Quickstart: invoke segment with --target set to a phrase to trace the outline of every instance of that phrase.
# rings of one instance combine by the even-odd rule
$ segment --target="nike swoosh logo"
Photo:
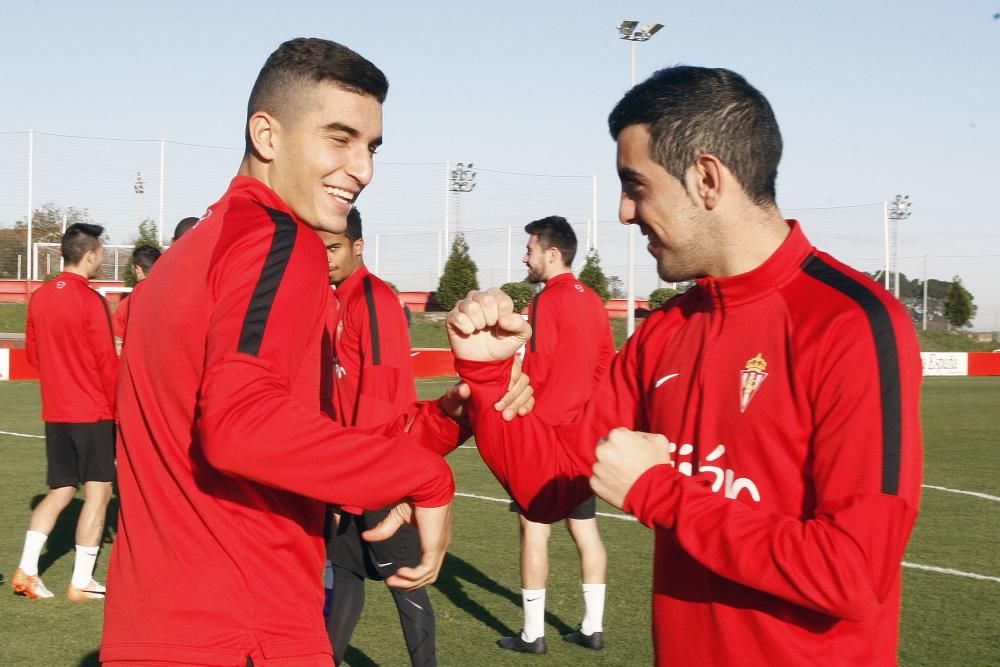
[[[673,373],[662,377],[656,381],[654,388],[658,388],[663,384],[668,381],[674,378],[679,376],[679,373]]]
[[[538,600],[542,598],[535,598],[533,599],[526,599],[526,602],[533,602]]]
[[[392,560],[388,562],[384,563],[375,563],[380,567],[387,567],[393,564]]]

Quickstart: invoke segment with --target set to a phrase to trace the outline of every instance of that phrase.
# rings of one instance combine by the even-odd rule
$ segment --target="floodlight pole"
[[[636,22],[626,20],[619,24],[618,29],[620,38],[631,42],[631,69],[630,88],[635,86],[636,80],[636,48],[638,43],[647,41],[662,28],[661,24],[648,24],[639,30],[635,30]],[[627,263],[627,335],[631,336],[635,329],[635,310],[636,306],[635,289],[635,225],[629,224],[628,228],[627,241],[628,246]]]
[[[897,195],[886,207],[888,212],[887,217],[894,222],[895,244],[895,258],[894,267],[895,271],[894,288],[894,295],[898,300],[900,289],[899,250],[900,222],[910,217],[911,213],[911,202],[909,196]]]

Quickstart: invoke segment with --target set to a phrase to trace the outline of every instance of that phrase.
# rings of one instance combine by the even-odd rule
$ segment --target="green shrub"
[[[677,289],[662,287],[653,290],[649,295],[648,300],[650,310],[655,310],[659,308],[670,299],[679,293]]]
[[[528,306],[536,293],[536,286],[527,282],[522,281],[520,282],[511,282],[503,285],[499,288],[511,298],[514,303],[515,312],[519,313]]]
[[[469,247],[462,233],[458,233],[455,238],[436,291],[433,299],[445,310],[451,310],[457,302],[466,296],[469,291],[479,289],[476,265],[469,254]]]

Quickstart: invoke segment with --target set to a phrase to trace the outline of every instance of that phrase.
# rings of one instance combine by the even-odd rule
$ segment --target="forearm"
[[[391,439],[378,432],[402,434],[400,422],[369,431],[340,427],[317,411],[312,413],[289,396],[287,385],[259,358],[236,354],[222,360],[206,372],[199,404],[201,416],[198,426],[206,459],[214,467],[230,474],[335,504],[351,505],[374,510],[406,497],[418,505],[432,507],[447,504],[453,495],[454,485],[450,470],[439,456],[419,446],[403,434]]]
[[[865,619],[877,609],[900,562],[917,511],[895,496],[859,495],[818,508],[814,517],[806,520],[759,510],[711,492],[703,479],[685,477],[667,464],[652,468],[636,481],[626,498],[624,509],[648,527],[671,530],[686,553],[717,575],[815,611],[854,622]]]
[[[557,428],[532,413],[507,423],[493,405],[503,394],[507,385],[512,362],[480,363],[459,360],[457,366],[462,378],[470,385],[472,396],[468,403],[468,413],[482,458],[501,484],[523,509],[530,520],[549,522],[564,518],[573,508],[590,495],[589,477],[600,426],[589,420],[584,424],[572,424]]]

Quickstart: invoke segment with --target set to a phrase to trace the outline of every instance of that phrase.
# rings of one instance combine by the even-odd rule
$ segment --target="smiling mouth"
[[[348,206],[352,205],[357,193],[331,186],[324,186],[325,192],[330,195],[339,200],[343,203]]]

